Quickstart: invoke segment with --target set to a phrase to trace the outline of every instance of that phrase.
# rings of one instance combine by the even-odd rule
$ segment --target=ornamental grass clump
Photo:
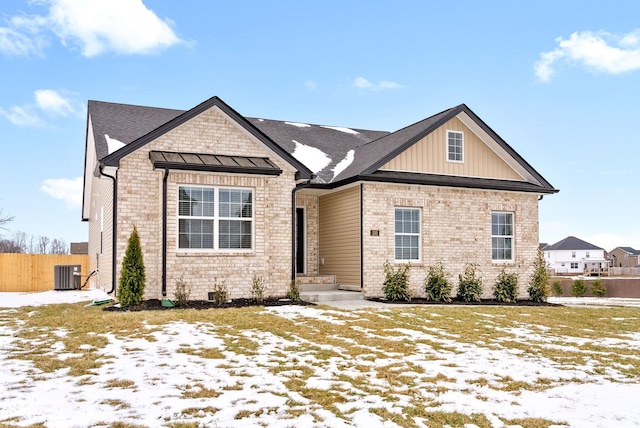
[[[409,289],[409,276],[410,264],[404,264],[395,269],[391,266],[389,262],[385,261],[383,267],[385,278],[383,285],[383,293],[388,300],[395,301],[411,301],[411,293]]]
[[[507,303],[516,303],[518,292],[518,277],[516,273],[507,273],[505,268],[503,266],[496,280],[494,287],[494,297],[498,302]]]
[[[145,281],[145,269],[139,236],[135,225],[130,236],[122,265],[121,275],[119,280],[118,297],[119,302],[122,307],[127,307],[140,304],[144,295]]]
[[[542,251],[538,250],[536,258],[534,262],[534,270],[530,277],[529,286],[527,290],[529,294],[530,299],[535,302],[546,302],[549,296],[550,292],[549,284],[550,278],[546,263],[544,259]]]
[[[290,281],[290,286],[288,291],[286,297],[294,301],[300,301],[301,283],[302,282],[298,279],[294,279]]]
[[[252,282],[251,294],[258,304],[262,304],[264,301],[264,297],[266,290],[266,281],[263,276],[254,276]]]
[[[429,271],[424,283],[424,287],[427,299],[439,302],[451,302],[452,283],[448,279],[448,275],[445,270],[442,262],[438,262],[434,265],[429,267]]]
[[[464,302],[480,302],[483,289],[482,277],[477,276],[477,264],[473,263],[470,263],[466,265],[464,274],[459,274],[459,282],[457,294],[457,299],[458,299]]]

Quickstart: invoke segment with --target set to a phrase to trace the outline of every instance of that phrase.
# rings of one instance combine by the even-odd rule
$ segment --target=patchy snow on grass
[[[110,154],[116,151],[125,146],[125,143],[122,142],[114,138],[112,138],[107,134],[105,134],[105,138],[107,143],[108,151],[109,155]]]
[[[317,173],[326,167],[331,162],[331,158],[324,152],[317,148],[300,143],[296,140],[292,140],[295,144],[294,152],[292,153],[293,157],[301,162],[314,173]]]
[[[332,170],[334,173],[332,180],[332,181],[352,163],[354,159],[354,155],[355,151],[353,149],[348,151],[345,157],[339,162],[336,165]]]
[[[110,298],[108,294],[101,290],[95,289],[87,289],[83,290],[67,290],[55,291],[53,290],[41,292],[0,292],[0,308],[14,308],[26,306],[38,306],[61,303],[74,303],[88,301],[104,300]]]
[[[637,376],[623,371],[631,365],[608,360],[626,352],[627,361],[640,361],[640,336],[626,329],[624,334],[572,336],[522,321],[530,317],[519,309],[503,324],[485,324],[488,319],[506,319],[500,315],[488,316],[479,310],[470,312],[478,321],[471,328],[498,332],[478,340],[459,329],[447,330],[455,315],[430,313],[431,309],[372,309],[344,310],[297,306],[270,307],[243,315],[256,317],[255,328],[207,321],[205,310],[197,321],[178,320],[157,325],[145,320],[136,330],[86,334],[87,341],[97,335],[102,340],[78,346],[72,354],[63,341],[78,339],[72,327],[30,326],[27,312],[17,307],[102,299],[105,295],[89,290],[37,293],[1,293],[6,309],[0,309],[0,425],[61,427],[123,424],[135,426],[314,427],[394,427],[407,425],[434,426],[425,416],[432,412],[452,412],[483,415],[493,427],[505,427],[505,420],[539,418],[572,427],[640,427],[637,404],[640,388]],[[82,375],[71,375],[61,362],[82,356],[77,350],[85,350],[99,366]],[[51,360],[52,371],[39,370],[26,354],[33,351],[37,357],[43,349]],[[606,307],[600,321],[637,322]],[[554,348],[567,353],[556,357]],[[232,311],[234,319],[244,313]],[[111,313],[109,317],[129,315]]]

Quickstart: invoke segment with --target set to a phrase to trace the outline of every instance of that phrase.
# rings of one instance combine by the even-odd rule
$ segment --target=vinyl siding
[[[320,275],[335,275],[337,283],[345,285],[360,285],[360,194],[359,187],[353,187],[348,189],[320,197],[319,206],[319,235]]]
[[[381,169],[388,170],[465,176],[523,181],[522,177],[518,174],[467,127],[458,118],[453,118],[445,124],[384,165]],[[447,131],[457,131],[463,133],[463,162],[447,162]]]

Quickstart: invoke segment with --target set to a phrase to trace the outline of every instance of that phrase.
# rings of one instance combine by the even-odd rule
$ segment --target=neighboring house
[[[549,267],[554,270],[556,274],[597,275],[606,273],[609,265],[604,249],[572,236],[570,236],[554,244],[546,246],[543,250],[545,259]]]
[[[611,261],[611,265],[614,267],[634,267],[640,264],[640,251],[634,249],[630,247],[617,247],[609,253],[609,257]]]
[[[444,111],[393,133],[243,117],[219,98],[214,97],[187,111],[89,101],[88,110],[82,218],[89,222],[90,270],[99,269],[92,284],[109,292],[115,292],[128,239],[135,225],[139,232],[146,270],[145,298],[173,297],[176,281],[182,279],[190,286],[193,299],[207,299],[215,281],[224,281],[232,298],[249,297],[253,277],[261,276],[268,282],[268,295],[285,295],[293,278],[334,276],[339,284],[364,290],[366,296],[382,296],[384,261],[397,265],[411,262],[411,284],[415,295],[423,295],[422,284],[430,265],[442,260],[455,279],[468,262],[476,262],[485,276],[485,295],[502,267],[528,277],[538,249],[538,200],[558,191],[464,104]]]

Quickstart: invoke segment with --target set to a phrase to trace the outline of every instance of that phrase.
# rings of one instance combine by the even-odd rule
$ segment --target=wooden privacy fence
[[[81,265],[81,285],[88,274],[88,255],[65,255],[43,254],[20,254],[0,253],[0,292],[25,292],[54,290],[54,266],[59,265]]]

